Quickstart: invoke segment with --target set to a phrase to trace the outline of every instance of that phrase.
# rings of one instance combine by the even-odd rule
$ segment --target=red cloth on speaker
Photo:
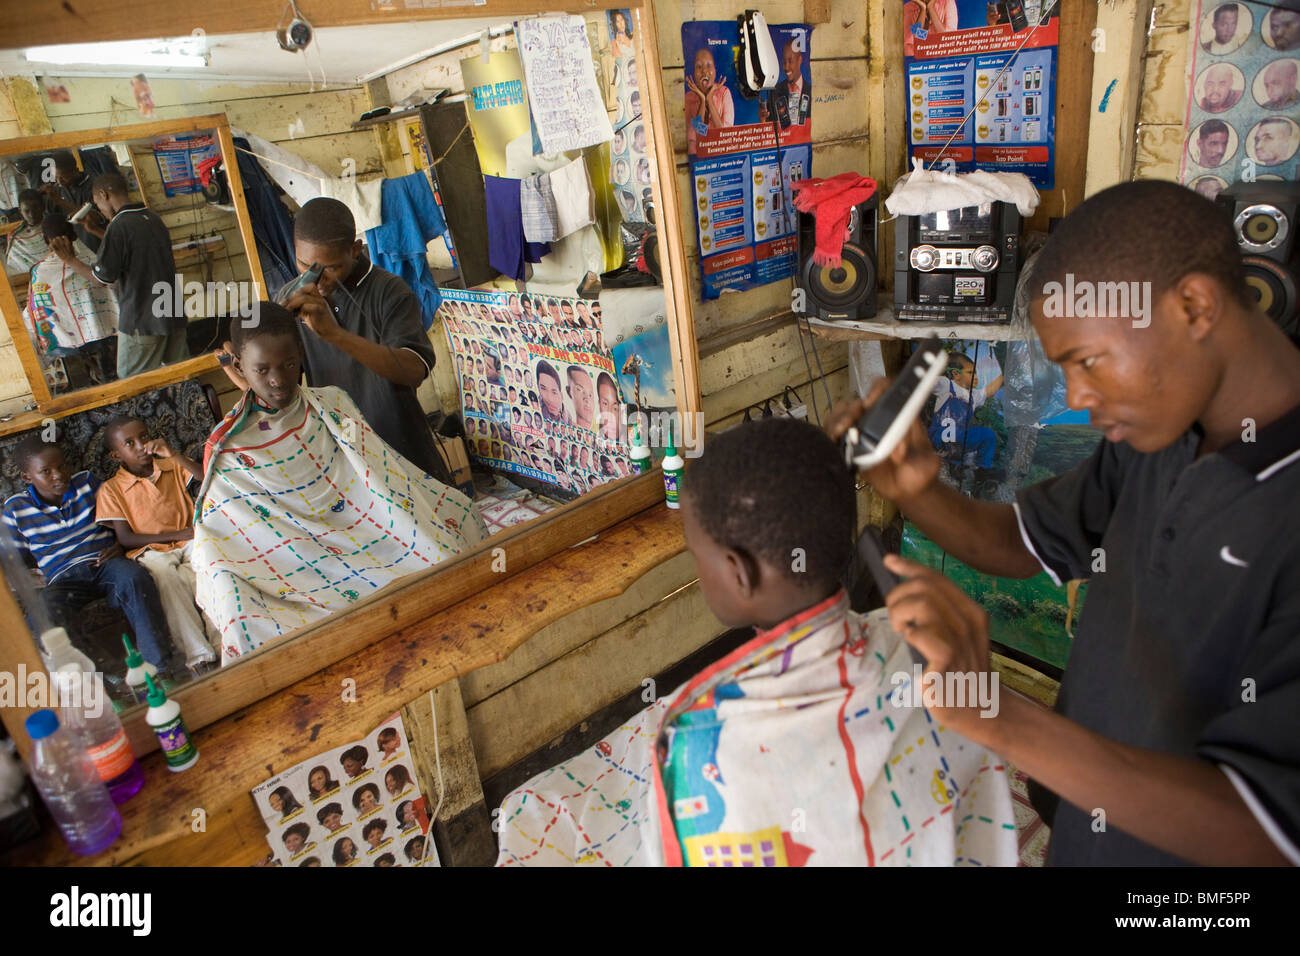
[[[812,178],[791,183],[794,204],[799,211],[815,215],[815,247],[812,262],[821,267],[840,267],[843,240],[852,208],[868,199],[876,192],[877,184],[873,179],[854,173],[843,173],[827,179]]]

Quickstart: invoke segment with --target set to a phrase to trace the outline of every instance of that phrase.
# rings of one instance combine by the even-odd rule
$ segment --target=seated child
[[[705,454],[688,469],[681,503],[686,542],[697,562],[701,592],[715,615],[728,627],[756,626],[755,637],[652,705],[593,748],[527,782],[504,800],[498,865],[672,865],[705,866],[896,865],[1015,865],[1018,857],[1009,786],[998,757],[942,728],[895,689],[894,674],[912,675],[913,657],[882,609],[864,616],[853,613],[840,583],[854,550],[855,485],[834,443],[819,430],[795,419],[773,418],[747,423],[708,439]]]
[[[151,438],[147,425],[137,417],[119,416],[108,423],[103,438],[112,458],[121,464],[116,473],[98,488],[96,519],[110,528],[130,559],[140,562],[154,578],[172,634],[191,671],[200,673],[218,659],[205,635],[205,624],[195,604],[196,579],[192,564],[194,502],[187,489],[189,479],[203,480],[200,465],[172,449],[163,438]]]
[[[164,649],[170,646],[165,616],[155,583],[147,570],[124,556],[111,531],[96,523],[95,500],[101,481],[87,470],[72,474],[58,445],[43,442],[38,434],[19,441],[13,456],[24,480],[29,482],[27,489],[5,500],[2,520],[17,546],[32,556],[46,583],[41,595],[53,624],[65,628],[73,642],[84,649],[84,638],[80,625],[80,612],[88,603],[102,597],[125,614],[134,633],[139,652],[162,673],[170,673]]]
[[[300,387],[303,353],[296,316],[274,303],[260,302],[257,323],[232,323],[234,368],[249,383],[249,390],[212,433],[205,450],[204,481],[198,494],[192,563],[197,576],[197,602],[222,634],[224,663],[367,597],[405,576],[425,570],[478,543],[486,535],[483,522],[468,497],[428,476],[377,437],[346,393],[337,387]]]

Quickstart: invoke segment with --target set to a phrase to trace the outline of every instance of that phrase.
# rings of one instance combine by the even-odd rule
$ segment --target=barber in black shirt
[[[93,203],[93,180],[89,173],[79,169],[71,152],[62,149],[52,155],[55,182],[45,183],[40,187],[48,202],[60,210],[66,218],[76,213],[88,202]],[[83,219],[74,224],[78,237],[92,252],[97,252],[107,224],[96,209],[92,209]]]
[[[435,363],[435,354],[423,326],[419,300],[402,279],[371,264],[356,236],[354,217],[346,205],[331,198],[317,198],[305,204],[294,219],[296,267],[304,272],[315,263],[323,268],[320,280],[297,291],[283,304],[301,317],[309,386],[337,386],[349,394],[375,432],[398,453],[446,485],[451,481],[415,392]],[[228,368],[226,373],[241,387],[247,387]]]

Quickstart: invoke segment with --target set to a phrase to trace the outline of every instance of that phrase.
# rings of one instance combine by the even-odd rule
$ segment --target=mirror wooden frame
[[[167,384],[188,380],[220,367],[212,355],[202,355],[121,380],[55,397],[50,392],[22,316],[22,308],[8,282],[0,282],[0,306],[37,407],[0,425],[0,437],[36,427],[45,417],[60,417],[115,402]],[[0,141],[0,156],[46,152],[121,141],[136,141],[211,129],[216,133],[229,182],[239,230],[253,280],[260,296],[265,287],[228,120],[224,113],[116,127],[18,138]]]
[[[515,526],[415,579],[400,581],[352,609],[303,629],[232,666],[180,687],[172,696],[182,705],[191,729],[200,728],[265,698],[317,671],[401,631],[420,628],[427,618],[553,556],[664,500],[661,471],[611,482],[535,520]],[[668,126],[653,0],[607,0],[573,12],[580,16],[607,9],[631,9],[638,22],[634,39],[642,76],[653,81],[642,83],[648,145],[653,150],[652,189],[661,228],[656,231],[664,278],[665,303],[678,412],[686,415],[702,413],[698,357],[685,249],[679,226],[681,211],[674,151]],[[475,7],[374,10],[369,0],[327,0],[312,7],[316,27],[377,23],[499,17],[504,20],[538,15],[536,6],[513,0],[489,0]],[[0,33],[0,48],[39,42],[64,43],[130,39],[139,27],[127,27],[116,3],[92,0],[73,18],[55,14],[35,31],[10,23]],[[95,399],[63,405],[55,398],[44,411],[15,418],[0,435],[32,427],[51,414],[66,415],[218,368],[211,356],[194,359],[134,378],[118,393],[96,390]],[[44,667],[12,592],[0,574],[0,667],[14,674],[43,672]],[[249,32],[249,24],[265,20],[265,3],[234,0],[202,14],[208,34]],[[0,152],[33,151],[59,145],[106,141],[105,130],[0,141]],[[149,23],[153,35],[186,35],[194,28],[195,14],[164,4]],[[126,712],[122,719],[137,755],[157,749],[157,739],[145,723],[142,706]],[[25,757],[31,745],[22,723],[33,707],[0,707],[0,717]],[[180,121],[185,130],[221,125],[223,153],[234,154],[224,115]],[[132,126],[133,138],[139,130],[174,131],[175,123]],[[250,263],[258,263],[251,234],[244,235]],[[505,550],[507,571],[495,570],[497,548]],[[242,209],[243,193],[235,172],[230,183]],[[6,308],[16,304],[8,290]],[[125,128],[111,131],[120,138]]]

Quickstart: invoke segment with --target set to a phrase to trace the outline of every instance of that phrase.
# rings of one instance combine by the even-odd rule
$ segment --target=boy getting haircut
[[[855,484],[832,441],[810,424],[772,417],[708,437],[703,455],[686,472],[681,506],[687,545],[697,560],[702,595],[723,625],[759,627],[755,637],[657,701],[595,747],[525,783],[503,802],[498,865],[608,865],[765,866],[840,865],[1016,865],[1018,853],[1009,787],[997,757],[935,724],[918,701],[893,691],[914,679],[911,652],[882,609],[863,616],[853,612],[839,583],[853,551]]]

